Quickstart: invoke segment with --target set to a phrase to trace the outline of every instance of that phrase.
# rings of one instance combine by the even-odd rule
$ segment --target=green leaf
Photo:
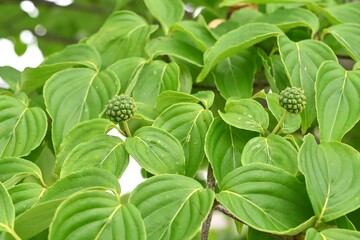
[[[253,3],[264,4],[283,3],[306,3],[310,2],[311,3],[319,1],[320,0],[223,0],[220,4],[221,7],[228,6],[232,6],[238,3]]]
[[[209,109],[212,105],[213,104],[215,99],[215,95],[213,91],[199,91],[193,94],[193,95],[200,100],[201,104],[203,105],[205,109]]]
[[[299,169],[304,174],[308,193],[316,216],[319,222],[325,222],[333,220],[350,212],[360,207],[360,189],[358,188],[360,181],[358,177],[360,173],[360,153],[349,146],[341,143],[335,142],[323,143],[318,146],[313,135],[306,135],[304,143],[300,149],[299,156]]]
[[[352,240],[356,240],[360,238],[360,232],[344,229],[329,228],[319,232],[315,229],[311,228],[306,231],[306,233],[305,240],[337,240],[341,239]]]
[[[129,153],[145,170],[153,174],[161,174],[168,173],[185,174],[185,159],[183,150],[178,140],[169,133],[159,128],[146,126],[148,127],[143,127],[136,131],[133,137],[127,138],[125,144],[126,149]]]
[[[241,166],[241,161],[240,161],[244,146],[246,145],[247,141],[256,136],[253,132],[238,129],[227,124],[219,117],[212,122],[206,135],[205,144],[205,152],[208,159],[211,164],[213,169],[214,175],[218,182],[222,180],[224,176],[233,170]]]
[[[138,71],[142,66],[146,64],[146,60],[142,58],[138,57],[131,57],[123,59],[122,59],[109,66],[108,69],[115,73],[115,74],[118,78],[120,82],[121,90],[120,88],[120,93],[125,93],[128,88],[130,85],[131,80],[135,78]]]
[[[205,154],[204,149],[205,137],[207,130],[211,123],[213,118],[211,111],[204,109],[201,105],[193,103],[177,103],[168,108],[160,114],[153,124],[153,126],[158,127],[170,133],[178,139],[185,153],[185,160],[186,176],[194,176],[199,168],[203,160]]]
[[[355,61],[359,61],[360,59],[360,45],[358,41],[356,40],[360,33],[360,24],[346,23],[344,24],[340,24],[332,26],[326,29],[322,32],[323,37],[327,34],[331,34],[340,44]]]
[[[119,11],[113,13],[107,20],[98,32],[90,37],[86,42],[97,49],[101,55],[102,59],[102,66],[107,67],[114,63],[118,60],[130,57],[142,57],[146,54],[144,50],[150,34],[155,31],[157,27],[149,25],[147,23],[143,18],[133,12],[127,11]]]
[[[266,94],[266,98],[268,105],[268,107],[272,114],[273,114],[277,121],[279,121],[284,114],[285,114],[286,110],[280,106],[279,101],[279,95],[274,93],[268,93],[270,94]],[[296,114],[288,114],[285,119],[282,125],[281,126],[281,132],[286,133],[292,133],[299,129],[301,124],[301,119],[300,115]]]
[[[104,119],[97,118],[91,120],[85,121],[78,124],[69,132],[63,140],[62,144],[60,146],[59,152],[56,159],[55,171],[59,174],[63,163],[67,157],[74,148],[80,144],[88,141],[94,137],[99,135],[103,135],[113,128],[116,128],[116,125],[108,120]]]
[[[282,136],[272,134],[266,137],[259,137],[253,138],[249,141],[248,141],[243,150],[241,157],[241,164],[245,165],[257,162],[269,164],[280,168],[290,173],[295,175],[298,171],[297,152],[295,148],[286,140]]]
[[[204,52],[205,51],[212,46],[215,42],[216,41],[214,37],[206,26],[198,22],[192,21],[186,20],[188,21],[177,22],[179,23],[174,24],[171,28],[172,31],[179,31],[184,33],[189,37],[190,37],[197,47]]]
[[[301,88],[305,91],[306,99],[307,104],[305,110],[301,113],[302,123],[301,129],[303,133],[309,128],[316,117],[315,100],[315,94],[314,87],[317,70],[324,61],[329,60],[337,61],[337,58],[331,49],[325,44],[319,41],[309,39],[298,42],[293,42],[284,35],[278,37],[279,48],[282,60],[285,66],[286,73],[290,79],[291,85]]]
[[[204,67],[197,78],[196,82],[201,82],[215,65],[226,58],[239,52],[247,48],[265,40],[271,37],[275,37],[282,33],[280,29],[275,26],[269,24],[261,23],[251,23],[239,27],[236,29],[227,33],[219,38],[215,44],[205,52],[204,57]]]
[[[347,71],[338,63],[329,61],[322,64],[318,72],[315,87],[316,97],[316,104],[320,134],[320,141],[340,141],[347,132],[354,127],[354,125],[360,120],[360,82],[358,81],[360,77],[360,71]]]
[[[46,58],[39,67],[35,68],[26,68],[21,74],[21,81],[18,87],[20,91],[30,92],[44,85],[47,80],[54,74],[59,71],[76,66],[86,67],[98,71],[101,66],[101,58],[99,54],[94,47],[85,44],[69,45],[61,51],[55,53]]]
[[[180,71],[179,66],[175,63],[166,63],[162,61],[156,60],[147,65],[142,69],[138,78],[136,81],[134,89],[132,91],[132,95],[136,102],[142,102],[152,106],[155,105],[156,97],[164,91],[168,90],[172,90],[176,91],[179,90],[179,79]]]
[[[284,31],[287,31],[293,28],[305,27],[310,28],[313,34],[318,31],[319,27],[319,21],[316,15],[310,11],[302,8],[292,8],[288,9],[281,9],[276,11],[259,17],[253,20],[256,22],[269,23],[275,25]]]
[[[203,66],[203,55],[201,51],[192,45],[186,42],[179,40],[174,37],[160,37],[152,39],[146,46],[146,51],[151,58],[155,58],[159,56],[166,55],[178,58],[195,65],[201,67]]]
[[[45,190],[43,187],[38,184],[34,183],[21,183],[21,184],[14,186],[8,190],[15,208],[15,215],[17,216],[33,206],[39,199]]]
[[[67,176],[57,181],[45,191],[44,195],[40,198],[39,202],[16,218],[15,225],[15,229],[16,231],[22,239],[27,239],[34,236],[48,228],[54,217],[55,212],[58,207],[65,199],[74,194],[86,190],[111,190],[119,199],[120,191],[120,187],[116,178],[106,170],[93,168],[91,169],[87,169]]]
[[[181,21],[184,15],[184,6],[181,0],[164,1],[162,0],[144,0],[145,4],[149,11],[160,23],[166,35],[168,34],[169,29],[173,24],[178,22]]]
[[[135,102],[136,110],[135,115],[134,113],[134,118],[141,119],[143,119],[151,124],[152,124],[157,117],[158,117],[159,113],[154,107],[141,102]]]
[[[47,118],[45,113],[41,108],[28,106],[29,100],[25,94],[20,94],[18,98],[7,96],[0,96],[1,105],[0,106],[0,157],[8,157],[12,156],[16,157],[28,155],[32,150],[39,146],[45,136],[47,128]]]
[[[76,146],[70,153],[65,160],[62,168],[60,177],[66,176],[74,172],[88,168],[101,168],[107,170],[119,178],[125,170],[129,162],[129,156],[125,149],[124,142],[119,138],[114,136],[104,135],[96,136],[89,141],[82,143]]]
[[[159,112],[162,112],[167,108],[177,103],[183,102],[190,103],[199,103],[202,101],[201,100],[193,95],[191,95],[186,93],[175,91],[168,90],[163,92],[157,97],[155,107]]]
[[[299,233],[312,225],[314,221],[312,208],[306,192],[304,184],[299,181],[296,177],[279,168],[265,164],[254,163],[249,165],[238,168],[228,174],[220,183],[220,192],[216,197],[221,204],[244,223],[257,230],[274,234],[285,235],[295,235]]]
[[[9,66],[3,66],[1,67],[0,68],[0,76],[4,82],[6,82],[9,86],[9,87],[12,91],[16,91],[18,82],[20,81],[20,71],[19,71],[16,69]]]
[[[46,107],[49,114],[53,120],[52,131],[52,136],[55,153],[58,153],[60,145],[67,133],[76,125],[80,122],[83,121],[98,117],[99,113],[102,112],[109,99],[110,99],[120,90],[119,82],[115,75],[109,71],[96,72],[90,69],[74,68],[76,69],[68,69],[55,74],[46,82],[44,89],[44,95]],[[62,91],[58,91],[58,89],[62,89]]]
[[[324,11],[331,15],[332,18],[335,18],[337,23],[359,23],[360,21],[360,3],[352,2],[354,3],[342,4],[336,5],[325,8]]]
[[[260,103],[252,99],[230,99],[226,102],[225,111],[226,113],[219,112],[220,117],[228,124],[237,128],[252,131],[259,132],[263,134],[268,127],[269,123],[269,117],[267,113]]]
[[[3,182],[4,186],[8,188],[13,186],[23,179],[24,178],[28,176],[34,176],[39,179],[44,186],[46,185],[43,181],[42,177],[42,173],[38,166],[36,165],[32,162],[24,159],[13,157],[6,157],[8,158],[4,158],[0,159],[0,181]]]
[[[106,192],[92,191],[77,194],[62,203],[57,210],[53,221],[50,226],[49,235],[49,240],[60,240],[69,238],[80,239],[137,239],[146,239],[145,228],[139,212],[132,204],[121,205],[119,201],[112,195]]]
[[[215,69],[214,73],[216,86],[222,96],[226,99],[231,97],[248,98],[252,96],[253,91],[253,87],[254,77],[256,72],[258,68],[258,57],[255,48],[249,48],[239,53],[227,58],[219,63]]]
[[[144,221],[147,234],[147,239],[152,240],[164,239],[173,240],[191,239],[200,230],[201,224],[206,218],[212,207],[214,199],[214,192],[203,188],[200,183],[191,178],[178,175],[163,175],[153,177],[140,184],[132,193],[129,201],[138,208]]]
[[[15,215],[15,212],[13,204],[11,198],[4,185],[0,182],[0,231],[11,232],[13,232]]]

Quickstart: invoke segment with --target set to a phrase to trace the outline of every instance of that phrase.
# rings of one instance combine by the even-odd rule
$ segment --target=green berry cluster
[[[121,121],[125,121],[131,118],[134,114],[136,110],[135,102],[134,101],[132,97],[122,94],[120,95],[114,96],[108,103],[106,106],[106,114],[109,116],[110,120],[116,123],[120,123]]]
[[[301,112],[305,108],[306,102],[306,97],[304,92],[305,91],[300,88],[294,87],[287,87],[287,88],[282,91],[281,90],[279,101],[280,105],[284,108],[290,113],[297,114]]]

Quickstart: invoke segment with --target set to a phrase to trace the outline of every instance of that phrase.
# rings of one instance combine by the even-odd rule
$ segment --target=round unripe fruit
[[[306,97],[303,90],[301,88],[293,87],[287,87],[287,88],[282,91],[281,90],[279,101],[280,105],[284,108],[290,113],[297,114],[301,112],[305,108],[306,102]]]
[[[106,114],[109,116],[110,120],[116,123],[120,123],[121,121],[125,121],[131,118],[134,114],[136,110],[135,102],[134,101],[132,97],[122,94],[120,95],[114,96],[108,103],[106,106]]]

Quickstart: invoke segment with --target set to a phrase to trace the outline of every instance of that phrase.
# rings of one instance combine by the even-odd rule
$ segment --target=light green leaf
[[[316,97],[317,119],[319,124],[320,134],[320,141],[341,141],[342,137],[360,120],[360,104],[359,106],[360,98],[360,71],[347,71],[338,63],[329,61],[322,64],[318,72],[315,87]]]
[[[163,92],[157,97],[155,107],[159,112],[162,112],[167,108],[177,103],[183,102],[190,103],[199,103],[202,101],[201,100],[193,95],[191,95],[186,93],[175,91],[168,90]]]
[[[33,206],[39,199],[45,190],[43,187],[38,184],[34,183],[21,183],[21,184],[14,186],[8,190],[15,208],[15,215],[17,216]]]
[[[200,230],[201,224],[206,218],[210,211],[214,200],[214,192],[203,188],[200,183],[191,178],[178,175],[162,175],[153,177],[140,184],[132,193],[129,201],[138,208],[144,221],[147,234],[147,239],[152,240],[164,239],[165,240],[174,240],[191,239]]]
[[[196,46],[204,52],[205,51],[214,44],[216,40],[215,39],[208,28],[204,25],[198,22],[192,21],[186,20],[188,21],[177,22],[179,23],[174,24],[171,28],[172,31],[180,31],[184,33],[192,39]]]
[[[229,99],[226,103],[225,110],[226,114],[219,111],[219,114],[224,121],[228,124],[237,128],[242,129],[263,133],[264,133],[268,127],[269,123],[269,118],[268,114],[265,110],[260,103],[252,99],[237,99]]]
[[[204,57],[204,67],[197,78],[196,82],[201,82],[215,65],[226,58],[239,52],[247,48],[267,39],[271,37],[275,37],[282,33],[280,29],[275,26],[269,24],[261,23],[250,23],[242,26],[220,37],[214,45],[205,52]]]
[[[141,102],[135,102],[136,110],[135,115],[134,113],[134,118],[141,119],[143,119],[151,124],[151,122],[152,124],[157,117],[158,117],[159,113],[154,107]]]
[[[24,159],[13,157],[6,157],[8,158],[4,158],[0,159],[0,181],[3,182],[4,186],[8,188],[13,186],[23,179],[24,178],[28,176],[34,176],[39,179],[44,186],[46,185],[43,181],[42,177],[42,173],[38,166],[36,165],[32,162]]]
[[[243,150],[241,157],[241,162],[244,166],[255,162],[264,163],[278,167],[290,173],[295,175],[298,171],[297,152],[290,142],[289,142],[282,137],[278,135],[273,135],[273,134],[266,137],[259,137],[253,138],[249,141],[248,141]]]
[[[62,144],[60,146],[59,152],[56,159],[55,171],[59,174],[63,163],[67,157],[74,148],[80,144],[88,141],[94,137],[100,135],[104,135],[113,128],[117,128],[115,124],[106,119],[95,118],[97,119],[88,120],[80,123],[75,126],[66,136],[63,140]]]
[[[178,140],[169,133],[161,129],[154,127],[143,127],[135,132],[134,136],[126,139],[125,145],[126,149],[133,158],[147,171],[155,175],[167,173],[185,174],[185,159],[183,150]]]
[[[11,233],[15,231],[13,231],[14,226],[15,212],[13,204],[11,198],[4,185],[0,182],[0,231],[3,231]]]
[[[168,108],[160,114],[153,124],[153,126],[158,127],[170,133],[178,139],[185,153],[185,158],[186,176],[194,176],[202,163],[205,154],[204,151],[204,145],[206,132],[212,121],[213,117],[211,111],[204,109],[201,105],[193,103],[177,103]]]
[[[359,36],[360,32],[360,24],[346,23],[344,24],[340,24],[332,26],[328,28],[323,31],[323,36],[327,34],[331,34],[344,48],[347,51],[351,58],[352,58],[356,61],[360,61],[360,44],[357,40],[357,36]]]
[[[219,63],[215,69],[214,73],[216,86],[222,96],[226,99],[231,97],[248,98],[252,96],[253,91],[253,87],[254,77],[256,72],[258,68],[258,57],[255,48],[249,48],[239,53],[227,58]]]
[[[253,3],[264,4],[283,3],[305,3],[309,2],[312,3],[320,0],[223,0],[220,5],[221,7],[228,6],[232,6],[238,3]]]
[[[325,8],[324,11],[331,15],[331,17],[336,19],[336,23],[360,23],[360,3],[354,2],[353,3],[343,4],[336,5]]]
[[[224,176],[233,170],[241,166],[241,161],[240,161],[243,149],[246,143],[252,138],[256,136],[256,133],[248,131],[238,129],[227,124],[219,117],[212,122],[206,135],[205,144],[205,152],[208,159],[211,164],[213,169],[214,175],[218,182],[222,180]]]
[[[347,145],[336,142],[323,143],[318,146],[313,135],[307,135],[299,153],[299,169],[304,174],[308,193],[316,216],[319,222],[325,222],[333,220],[350,212],[360,207],[360,190],[358,187],[360,183],[359,174],[360,176],[360,154],[354,149]]]
[[[146,51],[151,58],[155,58],[159,56],[164,55],[170,56],[178,58],[195,65],[199,67],[203,67],[203,55],[201,51],[192,45],[186,42],[179,40],[174,37],[159,37],[153,39],[148,43],[146,47]]]
[[[120,82],[121,90],[120,88],[120,93],[125,93],[129,86],[130,86],[130,82],[136,77],[136,74],[140,68],[146,64],[146,59],[145,59],[138,57],[130,57],[128,58],[122,59],[118,61],[117,61],[108,67],[108,69],[115,73],[115,74],[118,78]]]
[[[360,232],[344,229],[331,228],[318,232],[315,228],[311,228],[306,231],[306,233],[305,240],[337,240],[341,239],[352,240],[356,240],[360,239]]]
[[[60,177],[66,176],[74,172],[88,168],[101,168],[107,170],[119,178],[125,170],[129,162],[129,156],[125,149],[124,142],[119,138],[114,136],[104,135],[99,135],[86,142],[80,144],[75,147],[70,153],[65,160],[63,164]]]
[[[307,195],[304,184],[299,181],[296,177],[279,168],[265,164],[254,163],[249,165],[238,168],[226,175],[220,183],[220,192],[216,197],[219,202],[240,220],[251,227],[260,231],[282,235],[295,235],[309,227],[314,223],[313,213],[310,202]]]
[[[113,13],[107,20],[98,32],[89,38],[86,42],[97,49],[101,55],[102,59],[102,66],[107,67],[114,63],[118,60],[130,57],[142,57],[146,54],[144,50],[150,34],[155,31],[157,27],[149,25],[147,23],[143,18],[133,12],[127,11],[119,11]]]
[[[4,66],[0,67],[0,76],[4,82],[6,82],[9,86],[9,87],[12,91],[16,91],[17,89],[17,85],[20,80],[20,76],[21,72],[16,69],[9,66]]]
[[[41,108],[28,106],[29,100],[25,94],[21,94],[17,98],[10,96],[0,96],[1,105],[0,106],[0,157],[11,157],[9,156],[18,157],[27,155],[39,145],[45,136],[47,128],[47,118],[45,113]]]
[[[38,68],[26,68],[21,74],[21,81],[17,89],[20,91],[30,92],[44,85],[47,80],[54,74],[59,71],[76,66],[86,67],[98,71],[101,66],[101,58],[99,54],[94,47],[85,44],[69,45],[61,51],[55,53],[47,57]]]
[[[109,99],[110,99],[120,90],[119,81],[113,73],[109,71],[96,72],[90,69],[80,68],[76,68],[72,69],[68,69],[55,74],[46,82],[44,89],[44,95],[46,107],[49,114],[53,120],[52,131],[52,136],[55,153],[59,153],[59,147],[67,133],[80,122],[98,117],[99,113],[102,112]],[[62,89],[62,91],[58,91],[58,89]]]
[[[213,104],[215,99],[215,95],[213,91],[199,91],[193,94],[193,95],[199,99],[201,103],[204,107],[205,109],[209,109],[212,105]]]
[[[132,95],[136,102],[142,102],[152,106],[155,105],[156,97],[164,91],[168,90],[172,90],[176,91],[179,90],[179,79],[180,71],[179,66],[175,63],[166,63],[162,61],[156,60],[145,66],[141,71],[138,79],[133,79],[136,81],[134,89],[132,91]]]
[[[259,17],[253,20],[256,22],[269,23],[275,25],[284,31],[287,31],[293,28],[304,27],[310,28],[313,34],[318,31],[319,27],[319,21],[317,16],[310,11],[302,8],[292,8],[288,9],[281,9],[276,11]]]
[[[55,214],[54,219],[50,226],[49,235],[49,240],[76,239],[102,239],[106,240],[115,239],[133,239],[135,240],[146,239],[145,228],[139,212],[132,204],[121,205],[119,201],[112,195],[106,192],[94,191],[77,194],[66,200],[60,205]]]
[[[65,199],[74,194],[86,190],[111,190],[119,199],[120,191],[120,187],[118,183],[118,179],[116,178],[106,170],[93,168],[94,169],[87,169],[67,176],[57,181],[46,190],[44,194],[40,199],[38,203],[17,217],[15,221],[15,229],[16,231],[22,239],[27,239],[34,236],[48,228],[54,217],[55,212],[58,207]]]
[[[163,1],[165,0],[144,0],[145,4],[149,11],[160,23],[166,35],[168,34],[169,29],[173,24],[178,22],[181,21],[184,15],[184,6],[181,0]]]
[[[279,105],[279,95],[274,93],[268,93],[270,94],[266,94],[266,99],[268,104],[268,108],[274,116],[275,117],[278,122],[285,113],[287,111]],[[301,119],[300,115],[296,114],[288,114],[285,119],[282,125],[281,124],[281,129],[280,131],[284,133],[292,133],[299,129],[301,125]]]
[[[284,35],[278,37],[278,44],[282,60],[285,66],[286,73],[290,79],[291,85],[301,88],[305,91],[306,99],[307,104],[305,110],[301,113],[302,123],[301,129],[303,133],[309,128],[316,117],[315,100],[315,94],[314,87],[317,70],[324,61],[331,60],[337,61],[337,58],[332,50],[325,44],[319,41],[309,39],[298,42],[293,42]]]

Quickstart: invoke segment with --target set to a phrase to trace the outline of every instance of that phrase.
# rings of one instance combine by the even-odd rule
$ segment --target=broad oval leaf
[[[284,35],[278,37],[278,44],[282,60],[284,64],[286,72],[290,80],[291,85],[301,88],[305,91],[307,106],[301,114],[302,122],[301,129],[303,133],[309,128],[316,117],[315,100],[315,94],[314,87],[317,70],[324,61],[329,60],[337,61],[337,58],[332,50],[325,44],[319,41],[313,40],[305,40],[298,42],[293,42]]]
[[[310,11],[302,8],[291,8],[289,9],[281,9],[276,11],[269,14],[263,15],[254,19],[254,22],[260,22],[273,24],[275,25],[284,31],[287,31],[293,28],[301,27],[305,27],[310,28],[313,34],[318,31],[319,27],[319,21],[316,15]]]
[[[201,105],[193,103],[177,103],[170,107],[160,114],[153,124],[153,126],[158,127],[168,132],[177,138],[180,143],[181,144],[185,154],[185,171],[187,176],[194,176],[199,168],[203,160],[205,154],[204,149],[205,135],[212,121],[213,116],[210,110],[204,109]]]
[[[28,239],[38,234],[48,228],[54,217],[56,210],[61,203],[70,196],[79,192],[86,190],[109,190],[119,198],[120,194],[120,188],[117,177],[116,178],[106,170],[93,168],[91,169],[86,169],[82,171],[71,174],[57,181],[46,190],[43,195],[35,205],[17,217],[15,221],[15,230],[22,239]]]
[[[233,97],[246,98],[250,98],[253,94],[253,85],[255,74],[258,69],[258,56],[255,48],[249,48],[239,53],[227,58],[220,62],[215,69],[214,73],[216,86],[222,96],[226,99]]]
[[[155,107],[159,112],[162,112],[167,108],[177,103],[182,102],[195,103],[199,103],[202,101],[201,100],[193,95],[181,92],[168,90],[162,93],[156,98],[156,102]]]
[[[341,141],[342,137],[360,120],[360,104],[359,106],[360,98],[360,71],[346,71],[339,63],[327,61],[323,64],[318,71],[315,88],[316,94],[316,104],[318,120],[320,132],[320,141]]]
[[[355,61],[359,61],[360,59],[360,44],[357,40],[357,36],[359,36],[360,32],[360,24],[346,23],[344,24],[340,24],[332,26],[324,30],[322,34],[324,35],[327,34],[331,34],[344,48],[348,53]]]
[[[323,9],[327,14],[331,15],[331,18],[335,18],[336,19],[335,23],[360,23],[360,3],[353,2],[353,3],[335,5]],[[326,14],[323,15],[327,16]]]
[[[129,156],[125,149],[124,142],[119,138],[114,136],[104,135],[99,135],[86,142],[82,143],[75,147],[67,157],[64,162],[62,168],[60,177],[66,176],[74,172],[88,168],[101,168],[107,170],[119,178],[125,170],[129,162]]]
[[[212,122],[206,135],[205,144],[205,152],[208,159],[212,166],[214,175],[218,182],[222,180],[224,176],[233,170],[241,166],[241,157],[243,149],[247,142],[252,138],[256,136],[256,133],[248,131],[238,129],[227,124],[222,119],[218,117]]]
[[[218,39],[214,45],[205,52],[204,57],[204,67],[197,78],[196,82],[201,82],[206,76],[214,66],[224,59],[260,42],[269,38],[277,36],[283,32],[275,26],[269,24],[261,23],[251,23],[241,26],[234,30],[229,32]]]
[[[298,155],[299,161],[299,169],[304,174],[308,193],[316,216],[319,222],[328,222],[344,215],[360,207],[360,190],[358,187],[360,184],[359,174],[360,176],[360,154],[354,149],[347,145],[337,142],[322,143],[318,146],[314,138],[311,134],[307,135]]]
[[[224,121],[230,125],[240,129],[243,129],[257,132],[264,133],[268,127],[269,123],[269,118],[268,114],[265,110],[260,103],[252,99],[229,99],[226,104],[225,109],[226,114],[219,111],[219,114]]]
[[[4,185],[0,181],[0,231],[4,231],[6,232],[13,233],[14,224],[15,216],[15,211],[14,206],[12,202],[12,200],[9,194]]]
[[[6,158],[0,159],[0,181],[8,188],[13,186],[23,179],[24,178],[30,176],[34,176],[39,179],[43,186],[47,186],[44,182],[42,177],[42,173],[40,169],[37,165],[30,161],[24,159],[12,157],[10,157]]]
[[[136,82],[129,83],[135,85],[132,91],[133,98],[138,102],[142,102],[152,106],[155,105],[156,99],[157,96],[164,91],[168,90],[172,90],[176,91],[179,90],[180,82],[179,78],[180,74],[179,66],[175,63],[166,63],[162,61],[156,60],[144,66],[140,71],[138,78],[133,80]]]
[[[170,28],[174,31],[179,31],[183,32],[192,39],[196,46],[204,52],[205,51],[214,44],[216,40],[208,28],[204,25],[198,22],[186,20],[188,21],[185,21],[179,22],[175,24]]]
[[[106,240],[117,239],[119,240],[124,239],[145,240],[146,237],[144,224],[139,212],[132,204],[128,203],[124,205],[120,204],[119,200],[109,193],[97,191],[90,191],[76,194],[62,203],[57,210],[55,214],[54,219],[50,226],[49,235],[49,240],[76,239],[102,239]]]
[[[44,95],[46,107],[49,114],[53,120],[52,131],[52,136],[55,153],[58,153],[60,145],[67,133],[76,125],[80,122],[98,117],[99,113],[102,112],[108,100],[118,93],[120,86],[119,81],[111,71],[96,72],[90,69],[75,68],[73,69],[68,69],[54,74],[46,83],[44,89]],[[58,89],[62,89],[62,91],[58,91]]]
[[[15,209],[15,215],[17,216],[33,206],[39,199],[42,195],[45,190],[43,187],[38,184],[34,183],[21,183],[9,189],[8,191],[12,199]]]
[[[165,35],[167,35],[170,27],[175,23],[181,21],[184,15],[184,6],[181,0],[164,1],[162,0],[146,0],[144,1],[146,5],[146,6],[150,12],[160,23],[165,33]]]
[[[250,3],[266,4],[281,3],[309,3],[307,2],[313,3],[314,1],[314,0],[223,0],[220,4],[220,6],[232,6],[238,3]],[[316,0],[315,1],[319,1],[320,0]]]
[[[17,98],[9,96],[0,96],[1,105],[0,106],[0,157],[18,157],[27,155],[40,144],[45,136],[47,129],[47,118],[45,113],[41,108],[28,106],[29,100],[25,94],[19,94]]]
[[[305,240],[337,240],[341,239],[352,240],[356,240],[360,239],[360,232],[344,229],[331,228],[323,230],[319,232],[315,229],[313,228],[309,228],[306,232]]]
[[[153,39],[148,43],[146,47],[146,51],[151,58],[155,58],[155,57],[163,55],[172,56],[178,58],[195,65],[201,67],[203,66],[203,55],[201,51],[192,45],[184,41],[179,40],[174,37],[159,37]]]
[[[238,168],[226,175],[220,184],[220,192],[215,198],[227,209],[239,219],[251,227],[260,231],[282,235],[295,235],[309,227],[314,223],[313,212],[306,192],[305,185],[299,181],[296,177],[279,168],[265,164],[256,163]]]
[[[62,144],[60,146],[59,152],[56,158],[55,169],[56,172],[59,173],[63,163],[66,158],[75,147],[80,144],[88,141],[94,137],[99,135],[103,135],[112,129],[117,127],[115,124],[106,119],[97,118],[82,122],[76,125],[66,136],[63,140]]]
[[[161,175],[152,177],[139,185],[131,194],[129,202],[135,205],[139,210],[144,221],[147,234],[147,239],[152,240],[165,239],[170,240],[176,240],[191,239],[200,230],[201,224],[206,218],[210,211],[214,200],[214,192],[203,188],[200,183],[191,178],[178,175]]]
[[[167,173],[184,174],[185,172],[185,158],[183,150],[180,143],[176,138],[166,131],[156,127],[151,127],[143,127],[136,131],[133,137],[129,137],[126,139],[125,146],[130,155],[147,171],[155,175]]]
[[[266,137],[259,137],[253,138],[249,141],[248,141],[243,150],[241,157],[241,162],[244,166],[255,162],[264,163],[278,167],[290,173],[295,175],[298,171],[297,152],[295,148],[286,140],[282,136],[272,134]]]

